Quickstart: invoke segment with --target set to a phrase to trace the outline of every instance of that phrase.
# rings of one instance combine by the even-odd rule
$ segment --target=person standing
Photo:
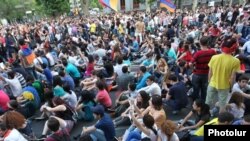
[[[205,36],[200,39],[201,50],[195,53],[192,59],[192,64],[194,64],[194,68],[192,77],[193,93],[192,98],[193,100],[201,98],[201,99],[205,101],[207,93],[206,91],[208,84],[208,75],[209,69],[208,64],[213,55],[217,54],[216,53],[216,51],[212,49],[208,48],[209,37]]]
[[[235,38],[227,37],[222,44],[222,54],[216,55],[213,56],[210,61],[208,65],[209,67],[209,72],[208,79],[209,85],[207,89],[206,103],[212,107],[216,99],[217,100],[218,100],[220,109],[220,113],[221,112],[228,102],[230,98],[230,96],[229,92],[235,80],[235,78],[236,72],[240,70],[240,63],[239,59],[236,58],[231,55],[236,49],[238,45],[236,40]]]
[[[145,31],[145,25],[143,21],[143,18],[139,18],[141,19],[137,21],[135,25],[136,29],[135,35],[138,39],[139,37],[139,43],[141,43],[143,39],[144,29]]]

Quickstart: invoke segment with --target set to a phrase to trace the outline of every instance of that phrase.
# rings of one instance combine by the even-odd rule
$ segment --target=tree
[[[55,16],[60,15],[66,13],[64,12],[68,13],[70,9],[69,2],[69,0],[36,0],[37,5],[41,7],[39,8],[42,9],[44,13],[51,16]]]
[[[0,9],[0,15],[1,19],[2,17],[7,19],[10,20],[14,19],[18,19],[22,18],[25,14],[25,5],[19,0],[1,0]]]
[[[101,4],[100,5],[99,0],[91,0],[90,5],[91,8],[97,8],[102,9],[103,8]]]
[[[83,14],[88,16],[89,14],[89,9],[90,1],[88,0],[81,0],[82,2]]]

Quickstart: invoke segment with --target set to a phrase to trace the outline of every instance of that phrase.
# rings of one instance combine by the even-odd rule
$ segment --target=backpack
[[[71,141],[69,134],[64,130],[66,129],[62,129],[62,134],[63,132],[62,136],[59,136],[55,134],[52,134],[50,137],[57,141]]]

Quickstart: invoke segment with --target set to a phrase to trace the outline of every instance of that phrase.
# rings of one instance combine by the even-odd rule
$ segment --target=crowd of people
[[[204,125],[250,125],[250,89],[248,73],[250,69],[250,29],[249,16],[250,8],[246,6],[235,5],[234,7],[225,6],[197,8],[197,11],[179,10],[172,14],[165,11],[117,13],[88,18],[84,17],[60,17],[52,19],[45,19],[29,23],[0,26],[0,119],[0,140],[9,141],[43,140],[48,141],[71,141],[70,133],[76,124],[80,122],[97,121],[93,126],[83,127],[75,139],[81,141],[111,141],[115,140],[128,141],[182,141],[186,140],[199,141],[204,139]],[[30,119],[41,120],[46,120],[40,137],[35,137],[31,127]],[[170,118],[168,114],[179,114],[184,108],[191,111],[177,123]],[[128,127],[123,136],[117,138],[115,130],[119,125]],[[115,93],[115,100],[112,101],[111,93]],[[35,117],[36,113],[40,113],[39,117]]]

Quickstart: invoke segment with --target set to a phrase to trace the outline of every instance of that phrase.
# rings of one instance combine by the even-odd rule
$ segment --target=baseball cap
[[[103,106],[101,105],[96,105],[96,106],[91,108],[92,112],[98,114],[104,114],[105,111]]]

